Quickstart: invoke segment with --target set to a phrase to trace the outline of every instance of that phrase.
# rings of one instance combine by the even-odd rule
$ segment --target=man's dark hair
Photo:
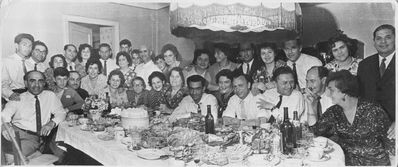
[[[282,74],[291,74],[294,78],[294,73],[292,69],[290,67],[286,66],[281,66],[283,67],[280,67],[276,69],[275,70],[273,73],[272,80],[276,81],[277,77]]]
[[[132,42],[131,44],[130,40],[126,39],[124,39],[120,41],[119,46],[125,45],[129,45],[127,46],[130,47],[132,46]]]
[[[53,56],[52,56],[50,60],[49,65],[51,68],[54,68],[53,63],[54,65],[54,59],[57,57],[61,58],[63,62],[63,67],[66,68],[67,67],[67,63],[65,57],[61,54],[57,54]]]
[[[334,72],[330,73],[326,81],[326,85],[328,85],[330,82],[335,81],[335,84],[336,88],[340,90],[341,92],[346,94],[352,97],[359,97],[359,84],[358,79],[347,70],[340,70],[342,71]]]
[[[224,69],[220,71],[216,74],[216,82],[218,85],[220,77],[224,76],[231,80],[232,83],[233,78],[233,74],[231,70],[227,69]]]
[[[153,71],[155,72],[152,72],[148,78],[148,83],[152,88],[152,79],[156,77],[157,77],[162,81],[166,82],[166,77],[163,73],[158,71]]]
[[[17,35],[14,39],[14,43],[15,43],[19,44],[22,40],[24,38],[29,40],[33,43],[34,41],[34,37],[30,34],[25,33],[21,33]]]
[[[77,52],[77,49],[75,45],[71,44],[67,44],[65,45],[64,46],[64,51],[66,51],[69,46],[70,46],[74,47]]]
[[[288,38],[282,42],[283,49],[285,47],[285,43],[288,41],[295,40],[298,46],[302,46],[301,39],[295,36],[288,36]]]
[[[54,78],[56,78],[58,76],[64,76],[69,77],[70,75],[69,71],[65,68],[63,67],[56,67],[58,68],[54,69]]]
[[[117,52],[116,61],[116,65],[120,66],[119,65],[119,59],[122,55],[123,56],[127,59],[128,63],[128,66],[131,66],[132,64],[132,59],[128,53],[123,51],[122,51],[118,53]]]
[[[34,51],[34,48],[38,45],[45,47],[46,51],[45,49],[45,55],[49,54],[48,53],[48,48],[44,42],[38,40],[34,42],[33,43],[32,48]]]
[[[307,73],[311,70],[316,69],[319,77],[321,79],[325,77],[328,77],[330,71],[325,67],[323,66],[312,66],[307,72]]]
[[[205,88],[207,87],[207,83],[206,79],[199,75],[193,75],[187,78],[187,82],[188,88],[190,88],[190,84],[188,83],[195,82],[201,82],[202,86]]]
[[[377,32],[384,29],[388,29],[391,30],[395,37],[395,27],[389,24],[384,24],[382,25],[381,25],[374,30],[373,35],[373,39],[375,39],[376,35]]]
[[[120,88],[124,86],[125,81],[124,74],[118,69],[114,69],[116,70],[111,71],[108,76],[107,84],[110,85],[110,81],[112,77],[112,76],[116,75],[119,76],[120,80],[120,84],[118,88]]]

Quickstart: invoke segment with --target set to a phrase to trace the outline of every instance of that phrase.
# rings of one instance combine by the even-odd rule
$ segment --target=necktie
[[[291,64],[293,65],[294,78],[295,84],[299,86],[300,88],[298,81],[298,77],[296,67],[296,63]]]
[[[240,103],[241,110],[241,114],[240,115],[242,120],[245,120],[247,116],[246,115],[245,107],[244,104],[244,100],[241,100]]]
[[[381,63],[380,66],[380,77],[382,77],[386,69],[386,63],[385,65],[386,58],[383,58]]]
[[[280,95],[279,97],[279,101],[278,102],[275,106],[275,108],[278,108],[279,109],[281,105],[282,101],[282,97],[284,96]]]
[[[201,115],[201,112],[200,103],[197,103],[197,109],[198,107],[197,112],[197,113]]]
[[[37,71],[37,63],[35,63],[34,70],[35,71]]]
[[[107,76],[107,60],[104,60],[104,75]]]
[[[37,133],[40,134],[41,126],[42,128],[41,121],[41,114],[40,103],[37,95],[34,96],[36,100],[35,102],[36,118],[36,125]]]
[[[26,75],[27,71],[25,64],[25,59],[22,59],[22,64],[23,70]]]
[[[247,64],[246,62],[247,67],[246,72],[246,74],[249,74],[250,67],[248,62]]]
[[[317,120],[319,120],[322,114],[322,107],[320,101],[321,98],[319,97],[317,104]]]

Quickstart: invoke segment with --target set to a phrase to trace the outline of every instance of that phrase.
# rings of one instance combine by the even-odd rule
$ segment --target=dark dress
[[[352,126],[348,121],[342,108],[337,105],[331,106],[321,117],[313,127],[315,135],[327,137],[333,140],[340,145],[344,152],[345,156],[345,165],[352,166],[385,166],[390,165],[390,159],[385,144],[387,140],[387,131],[391,123],[385,111],[381,107],[381,106],[371,102],[360,99],[358,101],[357,111]]]
[[[141,105],[148,106],[148,97],[149,91],[144,89],[141,93],[137,94],[136,92],[132,90],[128,90],[126,91],[128,100],[129,102],[129,106],[135,108],[141,106]]]
[[[154,110],[158,110],[160,105],[161,104],[165,104],[165,101],[164,90],[157,91],[153,89],[151,89],[148,94],[148,108]]]
[[[188,90],[185,88],[180,88],[174,96],[171,95],[172,91],[172,87],[170,86],[169,85],[167,89],[164,89],[165,102],[168,108],[172,109],[174,110],[179,104],[183,98],[187,95],[188,95]]]

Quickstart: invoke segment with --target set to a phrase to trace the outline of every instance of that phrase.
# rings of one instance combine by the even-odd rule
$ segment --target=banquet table
[[[182,161],[171,158],[164,160],[146,160],[138,157],[136,151],[128,151],[127,146],[116,140],[103,141],[97,138],[97,136],[93,132],[80,130],[79,126],[70,127],[65,121],[58,126],[58,131],[56,137],[56,141],[62,141],[85,153],[104,165],[141,166],[149,167],[150,166],[190,166],[195,167],[196,165],[193,161],[186,164]],[[302,166],[303,162],[309,166],[344,166],[345,159],[343,151],[340,146],[333,141],[329,140],[328,142],[332,145],[333,151],[329,154],[331,158],[327,161],[321,162],[314,162],[307,160],[290,158],[281,160],[276,166],[284,166],[288,167],[298,166]],[[260,161],[252,162],[246,162],[238,164],[233,164],[231,163],[225,166],[263,166],[260,157]],[[211,166],[215,165],[208,165],[204,164],[200,167]],[[257,154],[251,156],[263,156],[263,154]],[[266,162],[264,159],[264,165]]]

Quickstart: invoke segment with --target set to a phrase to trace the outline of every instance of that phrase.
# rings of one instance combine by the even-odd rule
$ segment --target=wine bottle
[[[293,126],[291,122],[289,121],[288,112],[288,108],[286,107],[284,107],[284,120],[282,124],[281,125],[280,132],[281,130],[282,140],[283,150],[283,154],[288,154],[292,153],[293,147],[294,147],[293,134]]]
[[[301,139],[302,134],[302,130],[300,122],[298,118],[298,113],[299,112],[295,111],[293,113],[294,117],[293,115],[293,121],[292,121],[294,128],[294,148],[297,148],[297,141]]]
[[[211,113],[211,106],[209,105],[207,105],[207,114],[205,118],[205,133],[207,134],[211,133],[209,134],[215,134],[214,118],[212,114]]]

